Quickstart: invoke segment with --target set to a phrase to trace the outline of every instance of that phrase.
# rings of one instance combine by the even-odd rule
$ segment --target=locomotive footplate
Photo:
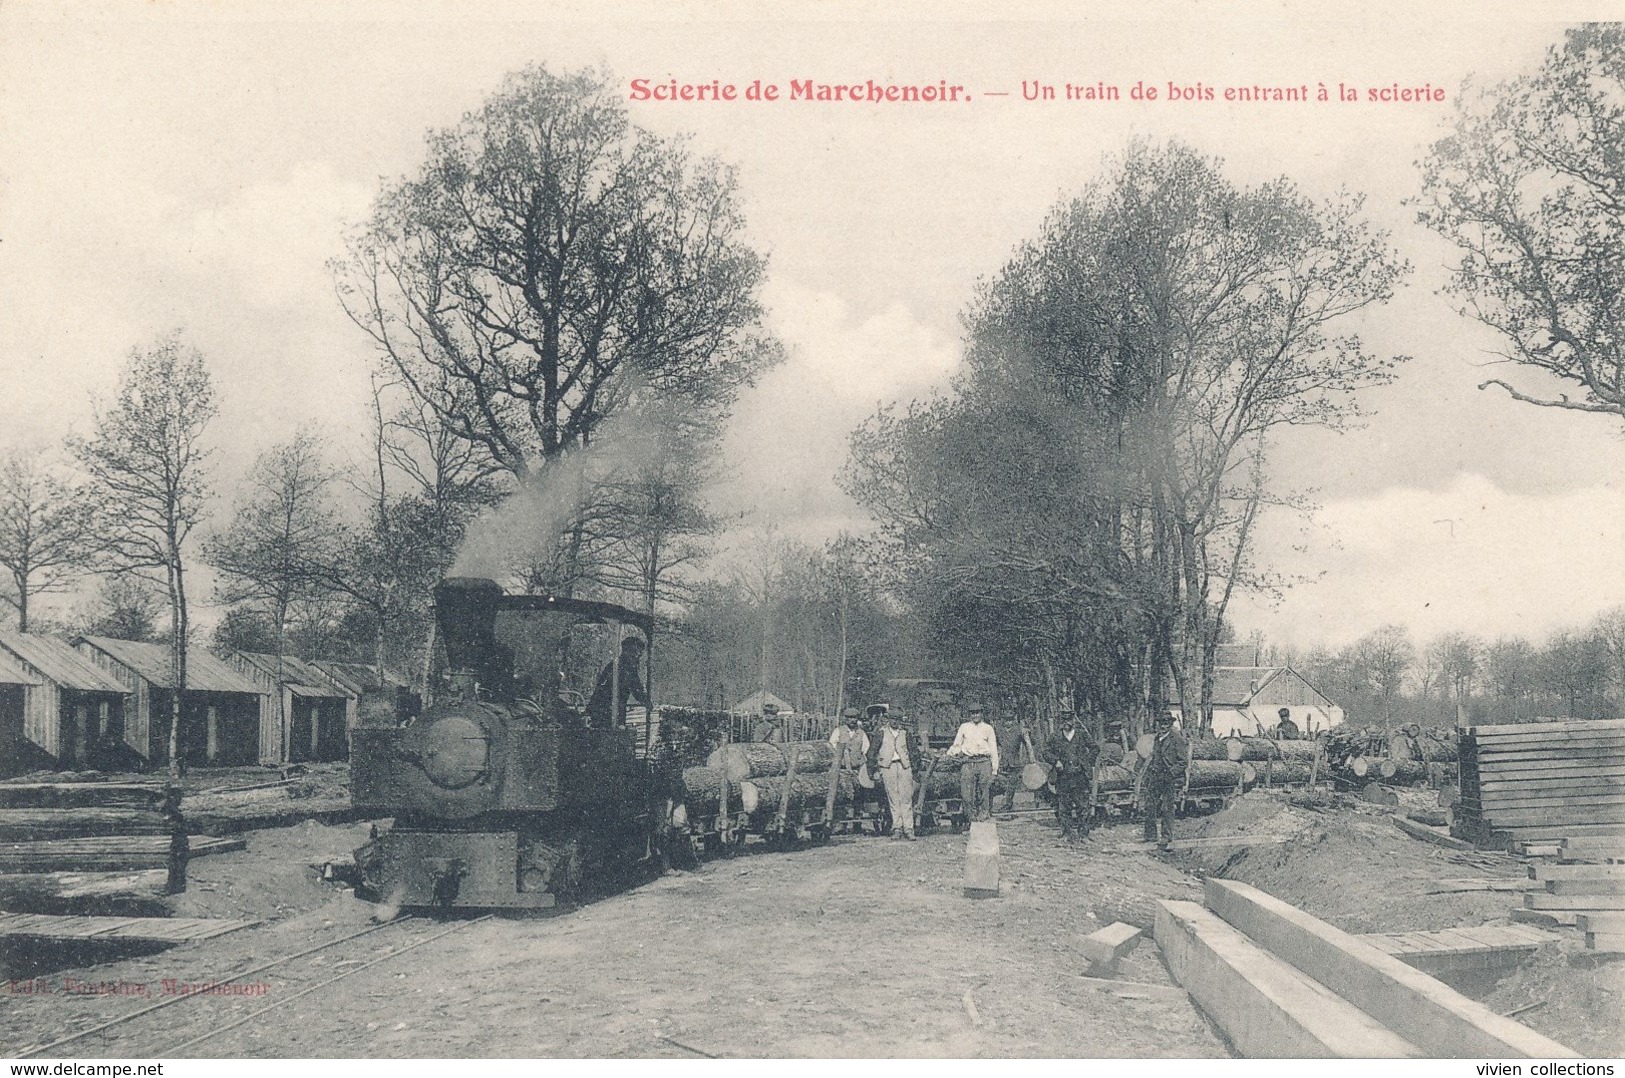
[[[519,835],[515,832],[433,832],[394,829],[376,838],[369,862],[376,866],[377,878],[365,881],[384,901],[407,907],[545,909],[554,907],[558,899],[549,889],[520,890]]]

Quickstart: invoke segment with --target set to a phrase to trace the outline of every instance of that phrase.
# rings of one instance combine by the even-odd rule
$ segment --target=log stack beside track
[[[1460,802],[1456,805],[1452,833],[1478,845],[1506,849],[1517,843],[1560,840],[1572,836],[1625,834],[1625,721],[1564,721],[1472,727],[1461,732],[1459,747]]]

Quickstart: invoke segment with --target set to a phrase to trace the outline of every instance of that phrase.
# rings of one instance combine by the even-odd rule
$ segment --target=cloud
[[[1625,600],[1625,490],[1609,483],[1544,495],[1508,492],[1480,474],[1463,474],[1440,491],[1396,487],[1371,496],[1329,502],[1308,524],[1278,516],[1266,520],[1257,548],[1265,564],[1302,577],[1275,607],[1251,597],[1232,608],[1238,626],[1283,643],[1341,645],[1387,622],[1407,625],[1419,641],[1454,628],[1490,637],[1515,633],[1536,639],[1559,628],[1579,626],[1605,608]]]

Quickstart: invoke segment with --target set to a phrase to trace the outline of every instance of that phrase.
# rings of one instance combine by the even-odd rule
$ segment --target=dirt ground
[[[1294,807],[1269,794],[1254,791],[1214,817],[1191,822],[1190,834],[1268,833],[1293,835],[1288,844],[1182,854],[1179,862],[1197,875],[1217,875],[1250,883],[1352,933],[1421,931],[1511,923],[1511,911],[1522,903],[1519,891],[1430,894],[1438,880],[1476,878],[1527,879],[1527,864],[1520,858],[1494,852],[1449,850],[1414,839],[1394,827],[1389,810],[1358,803],[1321,813]],[[1519,1014],[1516,1019],[1583,1054],[1601,1057],[1625,1057],[1625,959],[1586,953],[1580,932],[1559,928],[1559,941],[1538,951],[1532,960],[1493,984],[1460,987],[1501,1014],[1541,1000],[1544,1004]]]
[[[773,1056],[1224,1056],[1226,1046],[1171,982],[1149,940],[1122,965],[1117,982],[1092,982],[1076,941],[1124,909],[1143,914],[1150,897],[1193,897],[1195,881],[1144,853],[1107,852],[1129,832],[1117,828],[1078,850],[1061,845],[1050,822],[1025,819],[1002,823],[1005,895],[980,902],[961,896],[964,836],[944,835],[913,842],[843,837],[824,847],[713,860],[557,918],[485,921],[298,1001],[188,1054],[390,1056]],[[363,924],[370,907],[341,895],[270,926],[94,969],[94,980],[135,983],[216,978]],[[307,849],[343,847],[361,830],[311,827],[255,834],[253,852],[201,859],[183,913],[240,916],[274,879],[290,912],[326,886],[294,878]],[[116,997],[73,998],[13,996],[0,1011],[0,1051],[46,1042],[144,1002]],[[164,1026],[192,1007],[218,1007],[221,1021],[264,1003],[204,998],[143,1018],[113,1039],[83,1042],[84,1051],[132,1052],[166,1043]],[[268,875],[238,875],[233,859],[289,864]]]
[[[181,1054],[203,1056],[934,1057],[1208,1057],[1228,1055],[1228,1047],[1171,981],[1149,939],[1109,979],[1087,965],[1077,940],[1114,919],[1149,927],[1157,898],[1199,899],[1202,875],[1244,879],[1353,932],[1416,930],[1507,922],[1516,892],[1427,893],[1438,879],[1524,874],[1518,859],[1434,847],[1401,833],[1378,806],[1342,804],[1316,812],[1259,792],[1210,817],[1180,822],[1180,836],[1266,833],[1291,836],[1285,844],[1156,855],[1138,843],[1137,824],[1100,828],[1082,849],[1063,845],[1050,819],[1030,816],[999,822],[1004,890],[999,899],[967,900],[960,891],[965,836],[945,834],[910,843],[863,836],[788,852],[750,852],[663,877],[564,916],[478,922],[297,1000],[293,992],[444,927],[401,923],[269,975],[264,998],[206,997],[161,1011],[62,1051],[115,1055],[149,1054],[213,1026],[218,1036]],[[248,851],[195,860],[188,893],[174,900],[177,915],[262,919],[263,926],[159,954],[70,971],[74,977],[134,985],[217,979],[364,927],[374,908],[319,880],[309,865],[347,858],[368,827],[308,824],[251,833]],[[1577,934],[1497,985],[1485,1001],[1500,1012],[1544,1000],[1519,1019],[1586,1054],[1621,1053],[1623,965],[1575,955]],[[0,1009],[0,1054],[42,1044],[151,1002],[151,998],[10,994]],[[290,1002],[235,1030],[228,1023],[278,999]]]

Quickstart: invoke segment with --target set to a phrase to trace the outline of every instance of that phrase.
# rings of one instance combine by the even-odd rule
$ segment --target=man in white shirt
[[[887,711],[879,740],[877,764],[890,808],[894,838],[915,839],[913,799],[914,793],[913,768],[908,732],[902,725],[902,717],[898,712]]]
[[[992,780],[999,767],[999,756],[996,730],[985,718],[985,707],[979,702],[971,702],[966,706],[967,719],[959,727],[954,741],[946,756],[964,760],[961,770],[961,795],[972,821],[990,820],[992,813]]]

